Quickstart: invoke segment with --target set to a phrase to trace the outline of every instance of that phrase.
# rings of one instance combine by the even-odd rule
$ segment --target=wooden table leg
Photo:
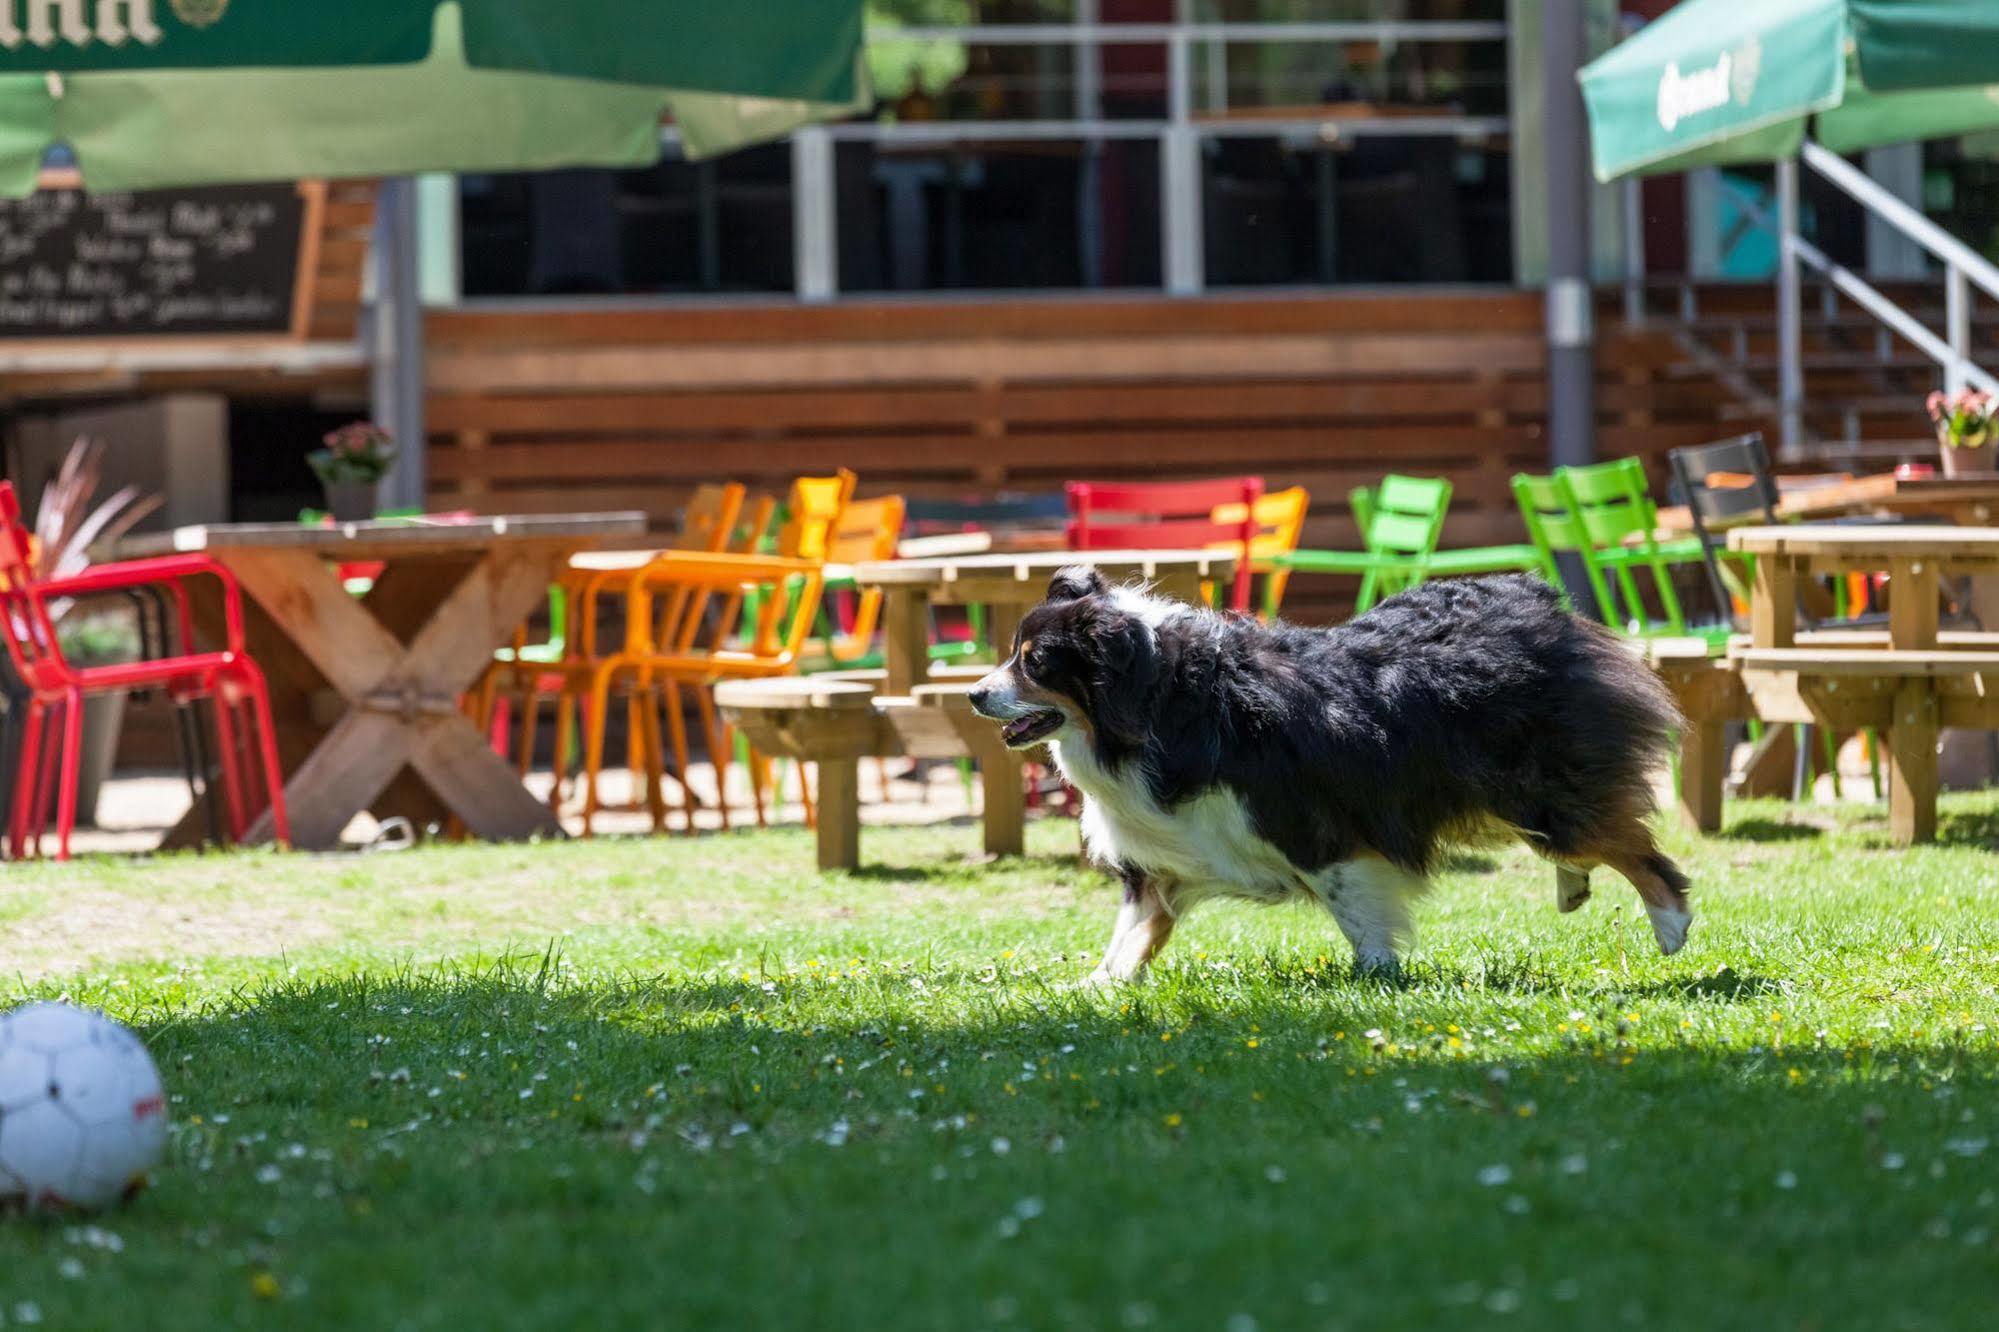
[[[293,814],[295,844],[305,848],[333,846],[353,814],[372,805],[407,764],[437,802],[481,835],[492,839],[560,833],[559,826],[456,709],[456,701],[540,597],[568,554],[562,547],[496,547],[470,567],[386,573],[367,609],[347,595],[322,561],[295,551],[244,551],[230,561],[244,587],[301,653],[337,688],[350,707],[286,781],[287,803]],[[250,829],[250,841],[269,837],[269,813]]]
[[[1905,681],[1897,690],[1887,747],[1889,751],[1889,816],[1891,839],[1903,845],[1935,840],[1938,785],[1938,710],[1931,679],[1918,678]]]
[[[1703,832],[1719,831],[1722,819],[1723,790],[1727,769],[1726,722],[1718,720],[1689,720],[1683,729],[1678,778],[1679,805],[1683,824],[1690,829]]]
[[[973,753],[980,773],[983,801],[982,825],[985,852],[999,856],[1016,856],[1024,854],[1025,794],[1025,766],[1018,754],[1005,746],[989,723],[983,723],[991,734],[973,744]]]
[[[849,756],[818,759],[817,856],[819,869],[856,869],[859,863],[860,809],[859,758]]]
[[[992,603],[988,608],[989,622],[997,660],[1004,663],[1011,657],[1021,620],[1032,606],[1009,602]]]
[[[929,676],[930,612],[927,592],[924,588],[893,586],[885,589],[883,616],[885,682],[884,693],[890,696],[906,696]]]
[[[1751,617],[1752,639],[1755,646],[1761,648],[1778,648],[1794,646],[1798,605],[1796,571],[1790,559],[1782,555],[1772,554],[1758,557],[1755,562]]]

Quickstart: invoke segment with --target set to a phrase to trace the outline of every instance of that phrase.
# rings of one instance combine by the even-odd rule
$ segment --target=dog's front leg
[[[1125,891],[1111,939],[1100,964],[1089,980],[1095,985],[1136,980],[1154,955],[1166,944],[1176,920],[1166,901],[1167,884],[1130,864],[1120,868]]]

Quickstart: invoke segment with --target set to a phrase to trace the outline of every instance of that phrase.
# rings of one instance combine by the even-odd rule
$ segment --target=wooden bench
[[[1819,636],[1817,642],[1789,647],[1732,647],[1730,655],[1757,714],[1769,721],[1814,723],[1839,730],[1872,729],[1884,733],[1889,754],[1891,812],[1906,811],[1899,821],[1891,819],[1898,841],[1926,840],[1933,832],[1939,782],[1937,745],[1941,728],[1992,729],[1999,726],[1999,653],[1984,635],[1951,635],[1933,649],[1896,649],[1883,646],[1843,646]]]
[[[861,757],[969,758],[979,765],[984,799],[984,849],[995,856],[1023,853],[1025,803],[1018,762],[1005,748],[995,725],[973,713],[969,701],[972,679],[920,685],[908,697],[878,695],[880,672],[854,672],[839,676],[812,676],[723,683],[716,688],[716,703],[759,751],[818,765],[817,862],[822,869],[853,869],[859,865],[860,806],[858,764]]]

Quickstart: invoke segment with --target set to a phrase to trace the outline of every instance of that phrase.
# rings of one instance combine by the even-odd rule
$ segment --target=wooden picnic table
[[[421,825],[455,815],[474,836],[497,840],[561,834],[561,826],[460,711],[460,699],[581,549],[636,540],[646,531],[642,512],[492,517],[429,523],[394,520],[334,525],[242,524],[188,527],[126,540],[120,552],[132,556],[201,551],[231,570],[245,591],[246,646],[268,678],[294,844],[304,849],[332,848],[355,813],[400,814]],[[380,563],[384,566],[364,598],[348,594],[335,571],[341,563]],[[197,843],[208,818],[198,805],[166,839],[169,846]],[[249,841],[270,839],[268,813],[250,830]],[[197,621],[204,633],[219,620],[219,602]]]
[[[1999,514],[1999,471],[1953,477],[1878,475],[1827,480],[1816,478],[1779,478],[1779,500],[1775,510],[1780,519],[1805,521],[1869,513],[1935,516],[1963,526],[1989,526]],[[1661,535],[1683,536],[1694,532],[1691,517],[1684,505],[1658,509],[1657,526]]]
[[[1768,721],[1814,721],[1841,730],[1875,727],[1888,736],[1891,835],[1900,843],[1926,841],[1934,837],[1940,726],[1982,730],[1999,728],[1999,653],[1943,642],[1939,634],[1937,597],[1921,594],[1938,574],[1999,575],[1999,528],[1934,525],[1854,526],[1802,524],[1743,528],[1729,532],[1729,549],[1756,556],[1749,646],[1730,649],[1759,715]],[[1886,649],[1829,631],[1800,646],[1796,627],[1797,589],[1811,575],[1873,572],[1887,569],[1894,589]]]
[[[1225,582],[1234,576],[1236,556],[1228,551],[1108,551],[989,554],[859,563],[851,570],[857,584],[884,590],[884,670],[722,684],[716,700],[762,750],[819,763],[818,852],[822,868],[851,868],[859,862],[859,794],[855,765],[860,757],[972,758],[980,768],[985,848],[992,855],[1020,854],[1024,849],[1024,757],[1006,748],[995,725],[970,711],[966,667],[933,669],[929,655],[930,607],[941,604],[988,606],[994,640],[1007,652],[1022,616],[1043,598],[1052,573],[1065,566],[1087,563],[1113,583],[1143,578],[1163,595],[1199,602],[1204,581]]]
[[[1189,602],[1200,602],[1202,584],[1232,579],[1237,558],[1230,551],[1142,550],[1063,551],[1059,550],[865,562],[853,567],[857,583],[882,589],[887,693],[905,695],[928,678],[931,606],[979,604],[988,606],[994,641],[1004,653],[1022,616],[1043,599],[1050,578],[1059,568],[1080,564],[1097,568],[1112,585],[1133,580],[1147,581],[1162,595]]]

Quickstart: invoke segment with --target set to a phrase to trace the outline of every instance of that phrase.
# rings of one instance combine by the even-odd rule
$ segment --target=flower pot
[[[336,522],[360,522],[374,519],[377,512],[378,484],[373,482],[326,482],[324,486],[328,511]]]
[[[103,782],[112,772],[120,742],[127,695],[121,692],[90,695],[84,700],[77,791],[77,826],[95,828],[98,802]]]
[[[1984,444],[1971,447],[1953,447],[1946,445],[1941,447],[1943,474],[1948,477],[1970,474],[1989,473],[1994,469],[1995,444],[1989,441]]]

